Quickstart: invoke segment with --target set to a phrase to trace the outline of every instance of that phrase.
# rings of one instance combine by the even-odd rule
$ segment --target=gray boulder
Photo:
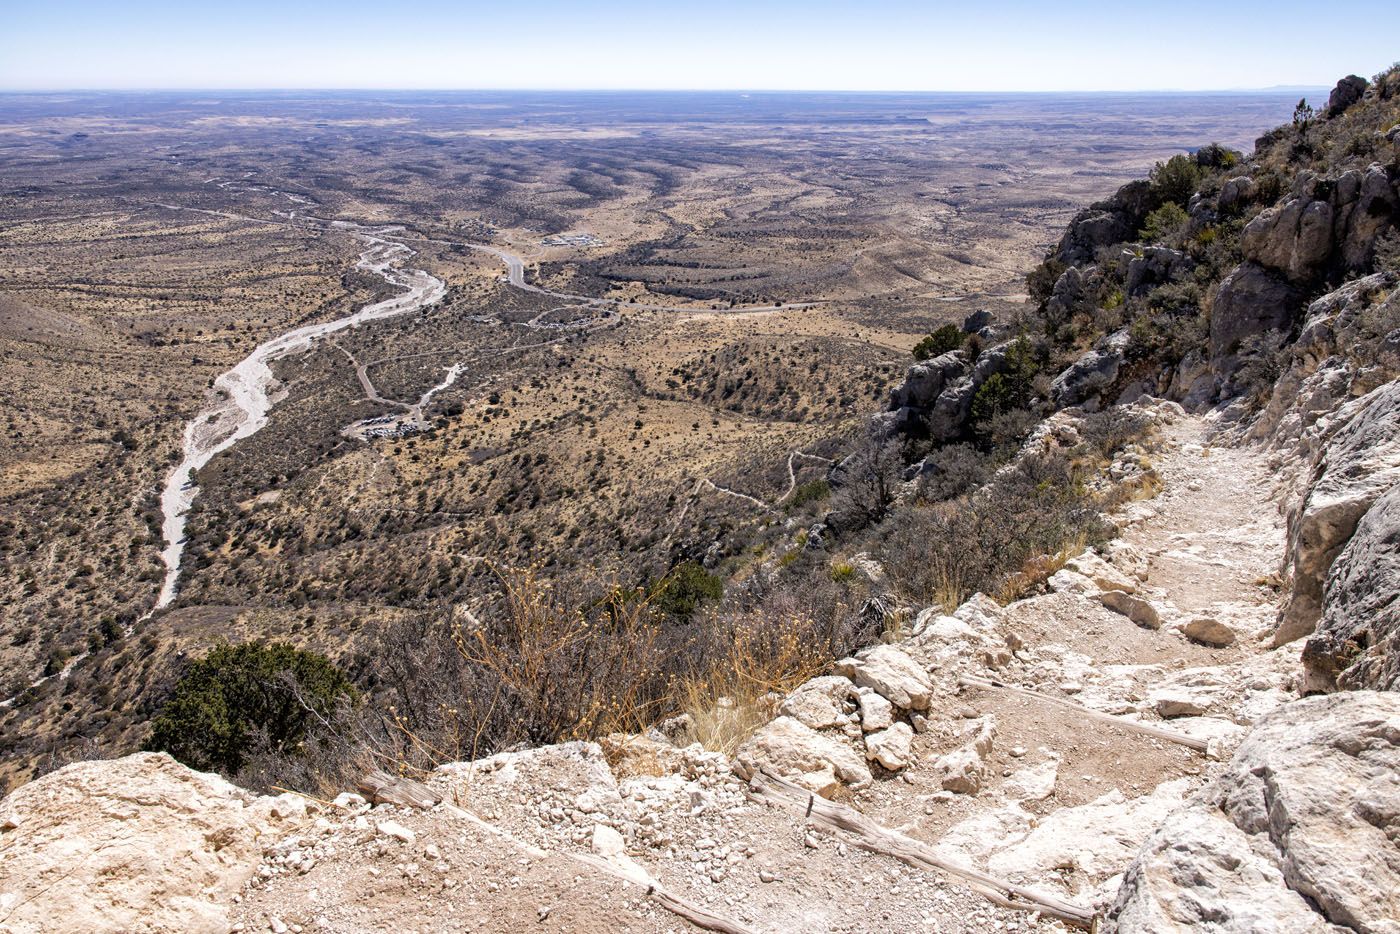
[[[1049,390],[1049,397],[1052,405],[1057,409],[1084,404],[1096,398],[1115,383],[1125,358],[1125,350],[1130,339],[1127,330],[1120,330],[1101,340],[1095,348],[1088,351],[1054,378]]]
[[[1203,930],[1226,934],[1357,931],[1390,934],[1400,932],[1400,700],[1398,694],[1363,691],[1307,699],[1284,705],[1258,721],[1218,779],[1171,817],[1148,839],[1126,873],[1108,918],[1119,934],[1158,934]]]
[[[1343,406],[1332,418],[1337,427],[1320,452],[1301,501],[1289,516],[1286,571],[1292,585],[1290,597],[1280,617],[1273,641],[1278,646],[1312,633],[1321,614],[1324,584],[1336,557],[1351,538],[1363,516],[1379,498],[1400,481],[1400,382],[1391,382]]]
[[[1400,208],[1400,197],[1397,197],[1396,181],[1387,170],[1378,164],[1373,164],[1363,173],[1348,173],[1358,177],[1355,197],[1343,203],[1344,216],[1338,234],[1342,262],[1347,270],[1359,270],[1368,268],[1374,258],[1376,243],[1380,236],[1395,226]]]
[[[1125,291],[1130,295],[1138,295],[1154,287],[1165,283],[1190,271],[1194,266],[1194,262],[1182,252],[1163,247],[1146,247],[1141,256],[1136,256],[1128,263],[1125,279]]]
[[[1306,282],[1318,276],[1325,268],[1332,254],[1334,243],[1334,207],[1327,201],[1295,197],[1262,212],[1246,225],[1241,238],[1241,248],[1245,258],[1270,269],[1283,273],[1293,282]]]
[[[1400,551],[1400,484],[1379,497],[1358,523],[1354,533],[1333,563],[1323,595],[1323,615],[1314,635],[1308,639],[1303,654],[1308,689],[1330,691],[1338,688],[1353,689],[1400,690]]]
[[[1110,198],[1079,213],[1071,222],[1056,248],[1055,257],[1061,262],[1071,266],[1093,262],[1100,248],[1131,240],[1140,228],[1146,215],[1153,205],[1150,183],[1144,179],[1123,186]]]
[[[1280,868],[1265,854],[1258,853],[1252,839],[1216,810],[1198,806],[1176,810],[1146,842],[1125,874],[1110,916],[1108,930],[1126,934],[1185,934],[1202,930],[1231,934],[1341,934],[1345,931],[1315,913],[1300,894],[1288,888]]]
[[[1339,81],[1330,94],[1326,111],[1328,117],[1338,116],[1360,100],[1369,86],[1369,81],[1357,75],[1348,75]]]
[[[1246,262],[1236,267],[1218,286],[1212,309],[1209,332],[1209,345],[1212,370],[1220,377],[1231,376],[1239,366],[1238,351],[1248,338],[1291,329],[1300,309],[1301,295],[1296,289],[1257,263]]]
[[[790,716],[780,716],[757,731],[737,751],[734,761],[734,771],[747,780],[764,768],[783,776],[824,797],[833,797],[844,783],[857,788],[868,786],[873,778],[862,756],[858,755],[843,738],[814,730]]]
[[[925,433],[938,444],[953,440],[964,435],[976,391],[988,377],[1005,369],[1010,341],[983,350],[974,364],[969,365],[966,353],[953,351],[911,367],[904,381],[891,392],[890,411],[872,421],[872,429],[886,436],[891,432]]]
[[[977,386],[972,376],[968,375],[954,382],[941,394],[927,413],[925,424],[929,437],[939,443],[955,439],[962,434],[971,414],[971,409]]]
[[[1100,248],[1125,241],[1135,236],[1136,228],[1130,227],[1123,215],[1111,210],[1091,209],[1076,216],[1071,222],[1057,250],[1056,258],[1070,266],[1091,262]]]
[[[867,424],[868,430],[872,437],[883,440],[891,438],[907,427],[906,421],[913,410],[903,409],[878,413],[870,417]]]
[[[979,309],[966,316],[961,327],[964,334],[974,334],[993,324],[994,318],[990,311],[983,309]]]
[[[1070,267],[1057,280],[1045,305],[1044,314],[1051,326],[1057,327],[1071,320],[1076,313],[1092,308],[1090,276],[1078,267]]]
[[[979,386],[992,375],[1006,371],[1008,364],[1008,356],[1012,343],[1006,342],[985,349],[978,357],[972,369],[972,380],[975,385]]]
[[[937,357],[912,365],[907,372],[905,379],[891,391],[890,409],[913,408],[926,408],[932,405],[950,382],[963,375],[967,368],[965,355],[958,351],[951,351]]]
[[[1263,211],[1246,225],[1241,237],[1241,249],[1246,259],[1283,274],[1296,284],[1310,284],[1329,273],[1367,271],[1373,259],[1377,238],[1395,225],[1400,202],[1393,170],[1374,163],[1364,171],[1353,169],[1334,177],[1320,177],[1307,170],[1296,175],[1290,196],[1281,204]]]
[[[1199,350],[1194,349],[1187,352],[1171,375],[1166,392],[1168,398],[1179,401],[1186,409],[1193,411],[1200,410],[1214,399],[1217,383],[1206,358]]]
[[[1245,175],[1229,179],[1222,185],[1221,190],[1217,198],[1217,209],[1222,212],[1236,214],[1252,200],[1257,190],[1257,186],[1250,176]]]

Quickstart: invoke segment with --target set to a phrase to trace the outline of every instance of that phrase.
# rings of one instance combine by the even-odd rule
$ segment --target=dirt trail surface
[[[1263,454],[1248,448],[1211,447],[1207,420],[1181,417],[1163,426],[1159,442],[1148,456],[1164,487],[1154,499],[1128,504],[1115,518],[1123,530],[1102,559],[1088,554],[1051,578],[1051,593],[1001,607],[965,605],[952,617],[926,619],[922,635],[917,624],[907,653],[935,671],[935,696],[897,782],[874,781],[860,807],[877,820],[993,873],[1102,908],[1111,900],[1121,872],[1143,839],[1186,795],[1201,786],[1254,720],[1297,695],[1298,647],[1267,651],[1264,640],[1278,608],[1272,581],[1283,551],[1284,531]],[[1136,730],[1139,724],[1207,744],[1212,754]],[[999,660],[984,637],[992,633],[1021,648]],[[1156,627],[1136,622],[1119,609],[1147,604]],[[979,733],[993,736],[985,753],[968,746]],[[966,639],[954,627],[978,629],[986,620],[981,640]],[[957,686],[969,678],[1006,687]],[[1187,634],[1204,635],[1229,645],[1209,645]]]
[[[1153,500],[1129,504],[1118,517],[1124,532],[1101,564],[1071,563],[1105,581],[1116,573],[1161,615],[1158,629],[1147,628],[1103,604],[1100,588],[1072,570],[1060,575],[1053,592],[998,608],[976,599],[958,612],[971,622],[980,611],[1023,646],[1010,658],[987,667],[978,637],[916,634],[896,647],[932,673],[929,708],[905,714],[915,727],[901,769],[869,761],[873,782],[835,795],[876,821],[956,863],[1101,912],[1113,898],[1119,876],[1144,838],[1218,766],[1198,748],[1140,733],[1139,724],[1210,742],[1217,757],[1224,755],[1253,719],[1291,697],[1297,651],[1265,652],[1261,638],[1274,611],[1275,595],[1265,584],[1281,553],[1284,538],[1262,457],[1251,450],[1210,447],[1202,418],[1168,420],[1150,457],[1164,487]],[[392,930],[410,910],[425,930],[499,930],[521,918],[545,930],[690,930],[637,887],[553,858],[560,853],[611,853],[638,866],[667,889],[756,932],[1066,930],[1062,921],[994,905],[957,878],[864,850],[855,837],[822,829],[799,813],[753,801],[721,755],[673,747],[656,735],[606,745],[572,744],[444,768],[430,783],[438,793],[500,829],[521,853],[534,846],[552,857],[520,855],[514,875],[491,868],[501,853],[480,849],[476,831],[420,811],[365,809],[364,820],[346,814],[301,847],[350,845],[329,865],[262,876],[234,912],[248,930],[277,929],[272,919],[316,930]],[[1208,646],[1184,637],[1179,628],[1210,611],[1239,632],[1232,646]],[[846,743],[862,761],[860,708],[873,705],[865,688],[838,732],[810,730],[812,736]],[[381,811],[416,829],[413,844],[388,839],[374,828]],[[950,763],[980,734],[993,737],[963,776]],[[1032,693],[958,685],[967,676],[985,677]],[[780,713],[801,715],[800,689],[784,701]],[[1111,714],[1118,720],[1092,719],[1085,710]],[[578,916],[584,891],[590,916]]]
[[[1282,516],[1275,504],[1279,480],[1256,448],[1212,446],[1207,442],[1207,426],[1203,419],[1190,419],[1173,426],[1168,430],[1169,448],[1156,469],[1167,484],[1162,494],[1135,514],[1140,520],[1124,534],[1124,540],[1152,557],[1148,584],[1161,588],[1182,611],[1204,610],[1217,601],[1269,602],[1260,592],[1260,582],[1274,581],[1282,561],[1285,535]]]

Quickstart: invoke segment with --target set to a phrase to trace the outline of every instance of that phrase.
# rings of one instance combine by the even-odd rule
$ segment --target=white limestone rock
[[[869,768],[846,741],[829,734],[819,733],[792,717],[781,716],[756,732],[738,751],[735,758],[735,770],[747,780],[761,768],[766,768],[826,796],[835,792],[832,779],[856,788],[866,787],[873,780]]]
[[[0,839],[0,928],[9,931],[171,931],[223,933],[229,931],[228,905],[260,866],[262,847],[278,833],[291,832],[305,821],[304,801],[256,796],[215,775],[192,771],[163,753],[140,753],[113,760],[75,763],[22,786],[0,802],[0,826],[7,827]]]
[[[864,651],[853,658],[846,658],[836,663],[836,669],[859,686],[869,688],[879,693],[901,710],[928,710],[932,699],[933,681],[923,667],[902,649],[895,645],[881,644]]]
[[[913,730],[907,723],[899,722],[882,731],[868,734],[865,738],[866,751],[867,758],[878,762],[888,770],[897,771],[906,767],[912,760],[912,742],[914,734]]]
[[[894,723],[894,709],[892,704],[881,695],[872,691],[865,691],[860,694],[859,699],[861,726],[865,732],[875,732],[889,728]]]
[[[1359,691],[1299,700],[1282,706],[1256,724],[1217,779],[1154,834],[1127,873],[1111,913],[1121,934],[1139,934],[1208,929],[1227,934],[1254,932],[1338,932],[1346,930],[1383,934],[1400,933],[1400,695],[1390,692]]]
[[[1066,563],[1064,568],[1089,578],[1101,591],[1121,591],[1127,593],[1133,593],[1138,589],[1135,581],[1092,551],[1087,551]]]

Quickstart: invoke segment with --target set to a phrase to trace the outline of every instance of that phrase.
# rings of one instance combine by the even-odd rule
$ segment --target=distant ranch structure
[[[557,234],[546,237],[540,241],[542,246],[566,246],[590,248],[603,246],[605,242],[600,238],[593,234],[585,232],[565,233]]]

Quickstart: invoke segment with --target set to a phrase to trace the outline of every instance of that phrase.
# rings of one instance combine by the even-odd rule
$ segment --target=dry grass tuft
[[[1064,568],[1069,561],[1084,552],[1088,545],[1087,535],[1080,533],[1071,538],[1065,545],[1053,554],[1043,554],[1027,559],[1019,570],[1007,576],[994,595],[997,602],[1005,605],[1037,592],[1053,574]]]
[[[795,616],[773,620],[755,612],[714,620],[728,649],[705,660],[704,667],[680,682],[675,704],[690,717],[690,738],[706,748],[732,755],[747,737],[774,714],[783,694],[824,671],[833,657],[825,642],[812,637],[818,625],[809,618]]]

